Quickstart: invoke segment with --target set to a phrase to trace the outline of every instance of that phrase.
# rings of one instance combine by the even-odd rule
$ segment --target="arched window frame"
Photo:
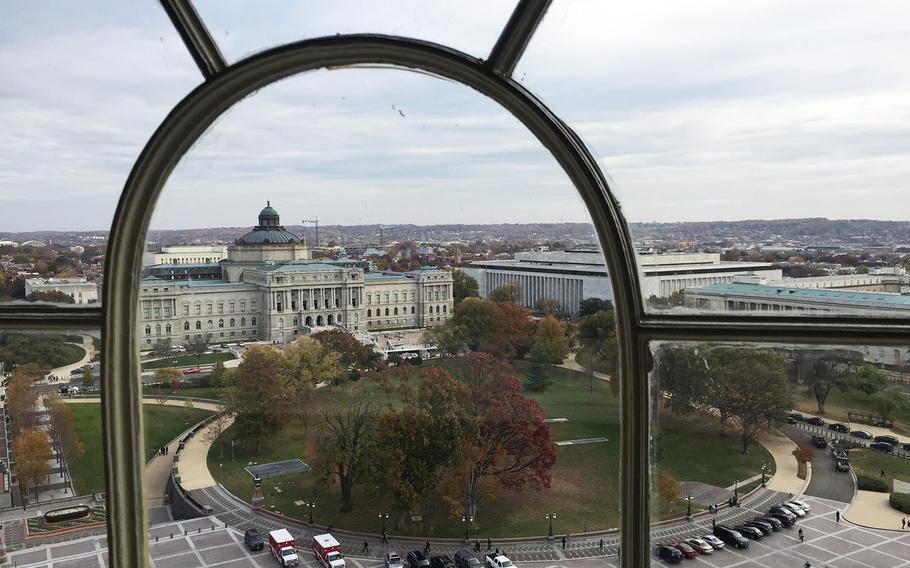
[[[206,79],[173,110],[150,139],[127,180],[110,232],[102,302],[94,305],[78,305],[64,311],[44,305],[0,305],[0,330],[104,330],[102,374],[120,379],[106,381],[102,399],[107,498],[109,561],[114,567],[148,565],[145,501],[141,488],[145,465],[142,435],[141,390],[135,378],[139,369],[136,345],[138,290],[130,285],[140,270],[145,236],[155,201],[175,164],[211,124],[234,103],[253,92],[288,76],[316,69],[368,65],[417,70],[461,83],[491,98],[523,123],[551,153],[576,187],[592,217],[612,281],[620,355],[620,402],[623,419],[620,435],[622,566],[628,568],[650,564],[649,485],[649,400],[650,341],[732,341],[903,346],[910,337],[910,323],[896,319],[850,316],[842,314],[758,317],[742,314],[683,314],[646,312],[640,293],[634,249],[625,220],[597,163],[575,133],[511,75],[549,3],[521,0],[488,57],[480,59],[431,43],[396,37],[368,35],[339,35],[278,46],[227,66],[191,4],[184,0],[163,0],[164,6]]]

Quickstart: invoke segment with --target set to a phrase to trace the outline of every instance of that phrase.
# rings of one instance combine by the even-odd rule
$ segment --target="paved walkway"
[[[775,474],[767,486],[770,489],[783,493],[798,495],[803,492],[811,476],[811,468],[807,473],[807,480],[798,478],[798,464],[792,452],[798,448],[797,444],[776,430],[772,432],[765,432],[760,435],[759,441],[771,454],[775,462]]]
[[[576,353],[570,352],[566,359],[562,363],[557,366],[571,370],[586,373],[590,372],[590,370],[576,362]],[[612,377],[606,374],[594,371],[593,376],[598,379],[609,382],[612,382]]]
[[[82,348],[85,352],[83,357],[78,362],[68,365],[50,370],[44,377],[55,376],[62,381],[68,381],[70,377],[71,372],[77,369],[81,368],[90,363],[94,355],[94,344],[91,335],[82,335],[82,344],[71,343]]]
[[[910,516],[891,507],[889,500],[889,493],[858,490],[854,499],[844,514],[844,518],[858,525],[873,528],[897,530],[901,528],[902,519],[910,520]]]
[[[181,479],[180,484],[187,491],[208,487],[218,484],[210,473],[207,463],[207,455],[212,444],[221,432],[232,424],[234,420],[234,416],[225,416],[209,424],[191,439],[180,454],[179,470]]]

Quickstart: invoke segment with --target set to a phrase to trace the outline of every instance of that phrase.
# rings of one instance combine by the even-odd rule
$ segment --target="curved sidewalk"
[[[759,441],[771,454],[775,462],[775,473],[766,487],[771,490],[794,495],[800,495],[808,484],[811,469],[807,473],[807,480],[798,478],[798,465],[795,457],[792,452],[799,447],[794,441],[775,430],[771,432],[765,431],[759,436]]]
[[[80,346],[84,351],[84,355],[78,362],[68,365],[52,369],[45,375],[45,380],[50,376],[54,376],[61,380],[68,380],[72,371],[81,368],[90,363],[94,355],[94,344],[91,336],[86,334],[82,334],[83,341],[81,345],[71,342],[70,344]]]

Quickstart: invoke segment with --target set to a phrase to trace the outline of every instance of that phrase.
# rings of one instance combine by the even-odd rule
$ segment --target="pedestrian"
[[[487,549],[488,551],[492,549],[492,546],[490,537],[488,537],[487,540]]]
[[[839,511],[838,509],[835,513],[836,521],[837,522],[839,523],[841,516]]]
[[[384,544],[388,544],[387,532],[383,532],[382,535],[382,541]]]
[[[494,556],[499,556],[499,550],[497,547],[494,552]]]
[[[807,560],[804,565],[803,568],[811,568],[811,565],[809,561]]]
[[[369,552],[369,546],[367,541],[365,540],[364,539],[361,553],[362,554],[364,554]]]
[[[716,518],[712,518],[712,529],[716,528]]]
[[[481,550],[481,546],[479,540],[475,540],[474,549],[475,552],[479,552]]]
[[[902,518],[902,530],[905,530],[907,525],[907,523],[906,518]]]
[[[883,478],[885,477],[885,470],[883,469],[881,469],[880,473],[880,477]]]
[[[602,537],[599,542],[599,550],[601,550],[602,552],[604,545],[604,541]]]
[[[566,536],[562,537],[562,549],[565,550],[566,548]]]
[[[425,556],[428,556],[431,548],[431,546],[428,540],[425,543],[424,549],[425,551]]]
[[[802,528],[800,528],[798,532],[798,537],[801,543],[804,542],[804,533]]]

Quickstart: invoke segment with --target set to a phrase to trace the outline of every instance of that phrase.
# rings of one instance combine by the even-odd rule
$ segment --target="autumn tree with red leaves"
[[[451,360],[451,374],[468,388],[469,395],[466,409],[469,422],[458,463],[450,475],[446,499],[451,505],[453,514],[465,514],[475,517],[478,504],[482,497],[492,495],[499,488],[515,491],[531,488],[537,490],[549,488],[552,468],[556,460],[556,453],[549,435],[549,429],[543,422],[544,412],[538,403],[523,396],[521,384],[508,364],[484,353],[471,353]]]

